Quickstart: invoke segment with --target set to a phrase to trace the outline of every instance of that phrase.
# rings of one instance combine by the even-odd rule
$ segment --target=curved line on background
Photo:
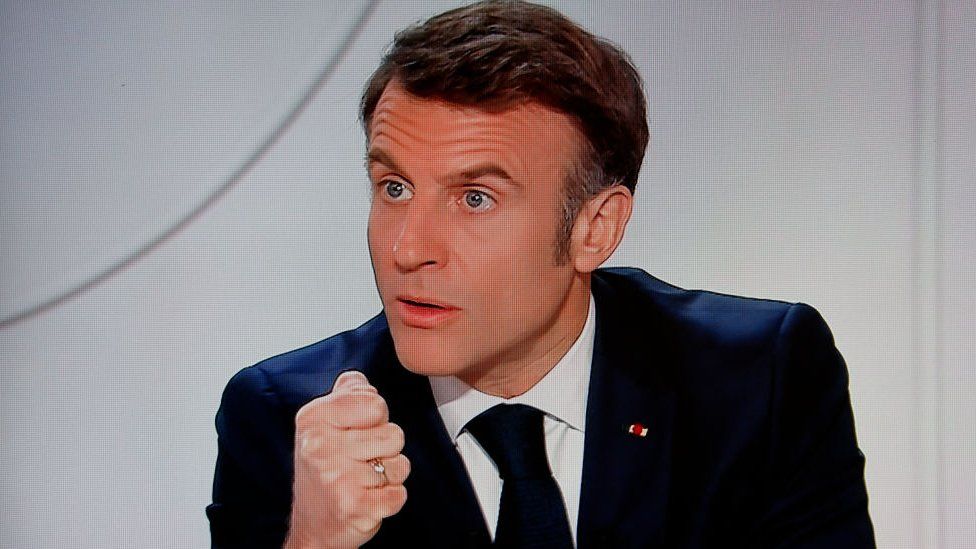
[[[310,87],[282,121],[220,186],[181,219],[138,249],[76,286],[61,294],[0,320],[0,329],[4,329],[55,308],[111,279],[155,250],[201,217],[242,181],[245,177],[292,126],[304,112],[318,93],[330,79],[336,69],[371,17],[381,0],[370,0],[348,31],[335,54],[321,70]]]

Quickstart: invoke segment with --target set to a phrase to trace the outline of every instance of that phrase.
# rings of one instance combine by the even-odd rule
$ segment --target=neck
[[[581,334],[587,317],[590,297],[590,281],[588,275],[576,279],[561,306],[554,321],[542,335],[527,343],[512,360],[501,360],[491,366],[472,372],[462,372],[456,375],[459,379],[480,392],[504,398],[510,398],[523,394],[534,386],[549,373],[552,369],[567,353]]]

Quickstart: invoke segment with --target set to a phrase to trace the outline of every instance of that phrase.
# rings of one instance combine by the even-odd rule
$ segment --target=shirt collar
[[[582,331],[572,346],[553,368],[535,385],[521,395],[508,399],[482,393],[453,376],[429,376],[432,392],[440,414],[451,437],[455,441],[469,421],[491,407],[502,403],[530,405],[563,422],[581,432],[585,431],[585,414],[595,335],[595,303],[591,294],[587,315]]]

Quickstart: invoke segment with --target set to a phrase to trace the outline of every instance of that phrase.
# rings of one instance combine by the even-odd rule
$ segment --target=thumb
[[[333,387],[333,392],[339,391],[346,392],[368,391],[377,392],[375,388],[371,385],[364,374],[355,370],[351,370],[342,373],[336,380]]]

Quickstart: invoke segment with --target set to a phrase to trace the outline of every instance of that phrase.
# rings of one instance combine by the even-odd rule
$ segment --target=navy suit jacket
[[[748,299],[673,287],[637,269],[600,269],[592,275],[592,290],[596,306],[596,335],[586,416],[584,460],[577,547],[644,547],[857,548],[874,546],[863,473],[864,459],[855,438],[846,367],[821,316],[808,305]],[[381,314],[358,328],[242,370],[229,381],[217,414],[218,452],[212,504],[207,508],[214,547],[280,547],[287,531],[292,496],[294,417],[300,406],[330,391],[336,376],[348,369],[361,370],[387,401],[391,420],[403,428],[412,471],[405,484],[409,498],[400,513],[387,519],[367,547],[486,547],[491,541],[465,468],[440,418],[427,379],[406,370],[398,362],[385,317]],[[627,427],[638,422],[649,429],[645,437],[628,434]]]

